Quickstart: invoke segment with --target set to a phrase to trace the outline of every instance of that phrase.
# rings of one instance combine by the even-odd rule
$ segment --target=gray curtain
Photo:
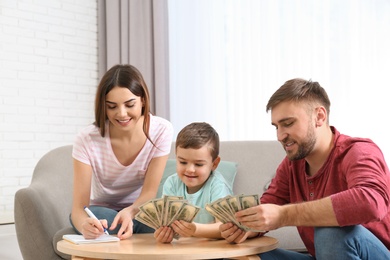
[[[151,97],[151,108],[154,113],[169,120],[169,83],[168,40],[168,19],[167,0],[98,0],[98,26],[99,56],[98,60],[99,80],[110,67],[116,64],[130,64],[138,68],[144,77],[149,89]]]

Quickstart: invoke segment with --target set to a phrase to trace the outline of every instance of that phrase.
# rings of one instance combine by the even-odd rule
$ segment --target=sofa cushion
[[[237,172],[237,163],[235,162],[227,161],[223,161],[221,160],[216,170],[220,172],[224,177],[231,188],[233,187],[234,180]],[[167,178],[171,175],[175,173],[176,173],[176,159],[168,159],[162,178],[158,189],[157,198],[160,198],[162,195],[163,186]]]

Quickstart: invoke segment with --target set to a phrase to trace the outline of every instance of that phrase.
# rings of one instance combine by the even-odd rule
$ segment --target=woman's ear
[[[213,162],[212,171],[213,171],[217,168],[219,164],[221,159],[219,155]]]

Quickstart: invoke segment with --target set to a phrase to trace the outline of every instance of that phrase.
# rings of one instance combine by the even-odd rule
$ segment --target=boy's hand
[[[169,243],[173,240],[174,232],[171,227],[161,227],[154,231],[154,237],[158,242],[163,243]]]
[[[189,223],[183,220],[175,220],[171,225],[171,226],[176,233],[183,237],[190,237],[194,235],[196,231],[196,225],[193,223]]]

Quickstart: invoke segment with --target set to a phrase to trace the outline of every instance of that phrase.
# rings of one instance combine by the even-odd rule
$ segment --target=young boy
[[[220,223],[204,209],[206,205],[218,199],[232,194],[232,190],[220,172],[215,171],[220,161],[219,152],[219,136],[213,127],[206,123],[196,122],[188,125],[181,130],[178,135],[176,141],[176,167],[177,173],[168,177],[163,187],[163,195],[178,196],[182,196],[192,204],[202,208],[199,212],[192,223],[187,222],[182,220],[173,222],[170,227],[161,227],[155,231],[154,236],[157,241],[164,243],[170,243],[175,233],[183,237],[221,238],[221,234],[219,230]]]

